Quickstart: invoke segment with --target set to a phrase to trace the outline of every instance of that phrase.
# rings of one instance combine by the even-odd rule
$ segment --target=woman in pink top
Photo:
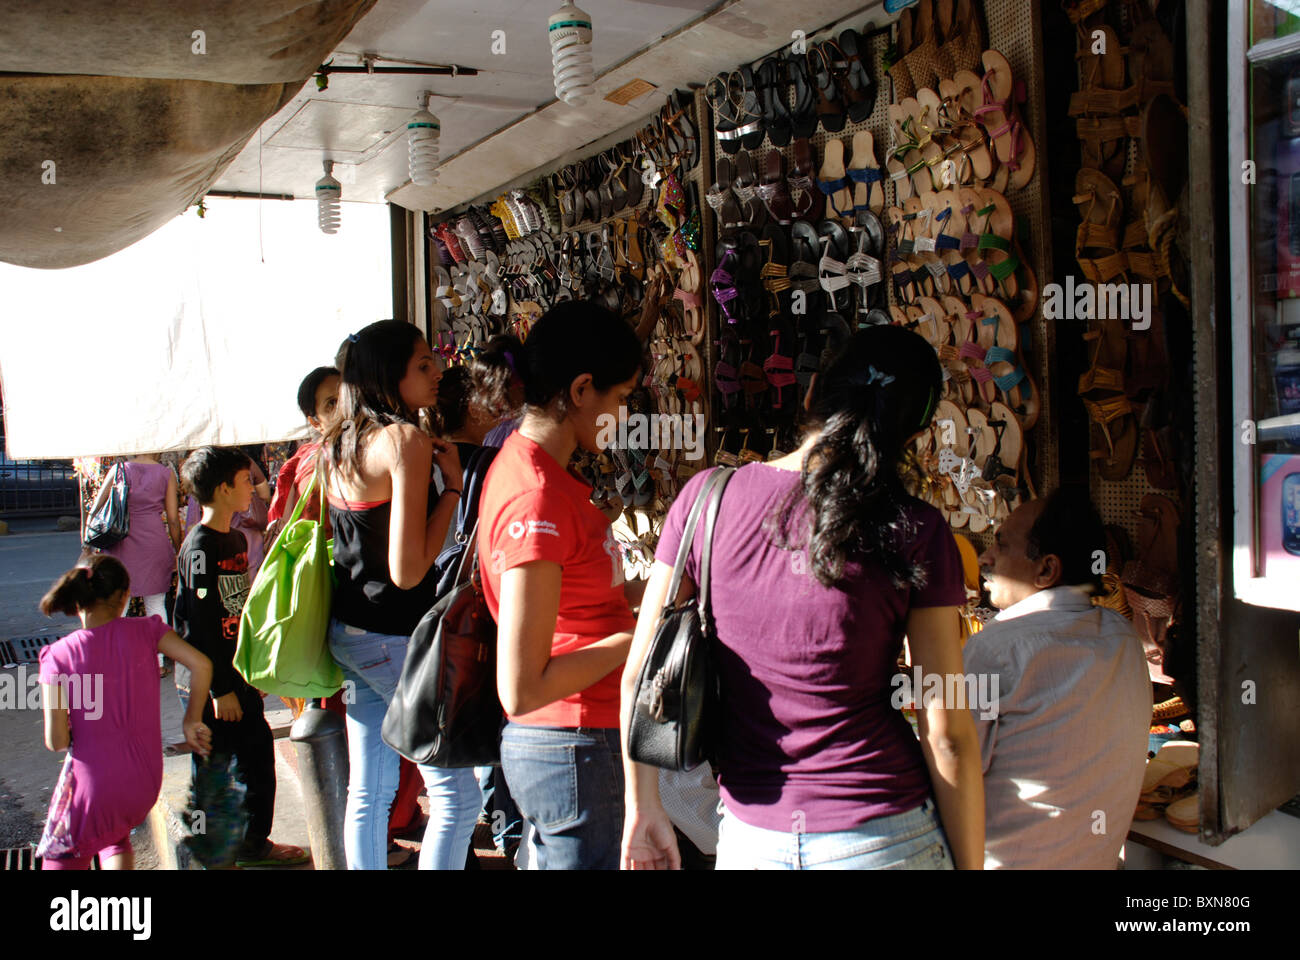
[[[47,749],[68,752],[50,804],[48,819],[37,851],[45,869],[87,869],[97,853],[104,869],[133,869],[130,830],[144,820],[159,795],[162,772],[159,685],[154,666],[159,651],[192,670],[194,694],[183,722],[187,744],[206,757],[211,733],[201,720],[212,672],[211,662],[155,616],[128,619],[121,616],[131,595],[127,570],[116,558],[100,555],[62,575],[39,604],[45,614],[79,615],[83,627],[40,651],[40,679],[44,696],[44,735]]]
[[[142,597],[146,616],[157,616],[166,622],[165,596],[171,587],[176,565],[176,553],[182,538],[177,495],[177,478],[171,467],[160,463],[157,454],[140,454],[124,462],[128,487],[127,506],[130,522],[127,538],[101,551],[120,560],[126,568],[135,596]],[[112,485],[113,473],[109,470],[89,516],[99,509]],[[164,665],[159,658],[160,671]]]

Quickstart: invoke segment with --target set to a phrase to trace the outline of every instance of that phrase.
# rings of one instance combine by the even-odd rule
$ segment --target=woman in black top
[[[434,563],[453,519],[463,480],[455,445],[432,437],[420,425],[419,411],[435,406],[442,366],[416,327],[400,321],[377,321],[351,336],[341,352],[340,421],[323,437],[336,578],[329,648],[344,671],[350,770],[345,820],[345,848],[349,869],[386,869],[388,813],[399,783],[399,756],[381,740],[382,723],[401,671],[410,634],[434,602],[437,574]],[[421,869],[463,869],[481,799],[473,770],[419,766],[430,800],[430,815],[420,854]],[[435,466],[442,477],[441,494],[432,477]]]

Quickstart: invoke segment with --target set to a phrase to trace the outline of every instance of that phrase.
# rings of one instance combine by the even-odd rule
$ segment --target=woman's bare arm
[[[447,444],[433,439],[413,426],[397,425],[385,428],[378,442],[385,444],[380,455],[386,459],[391,477],[392,507],[390,522],[389,555],[390,575],[395,585],[403,589],[411,589],[419,584],[436,560],[454,517],[459,495],[447,491],[439,498],[431,516],[428,512],[428,495],[435,451],[445,456]],[[459,464],[457,460],[453,488],[460,490]]]
[[[165,496],[164,509],[169,533],[174,549],[179,550],[182,542],[182,528],[178,505],[178,485],[175,473],[168,469],[168,483]]]
[[[618,668],[625,660],[632,638],[630,633],[614,634],[579,650],[557,656],[551,654],[558,613],[561,582],[561,566],[556,562],[538,560],[511,569],[502,574],[498,615],[498,690],[505,712],[516,716],[528,713],[585,689]]]
[[[922,751],[929,770],[939,815],[958,869],[983,869],[985,818],[981,755],[976,729],[968,704],[938,704],[924,707],[920,701],[921,691],[914,691],[918,701],[916,712]],[[907,620],[907,635],[914,667],[919,667],[923,675],[961,675],[964,671],[960,645],[957,607],[912,609]]]

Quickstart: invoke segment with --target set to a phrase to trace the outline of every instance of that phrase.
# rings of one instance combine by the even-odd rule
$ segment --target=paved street
[[[0,538],[0,640],[31,636],[59,637],[77,626],[77,621],[66,617],[47,618],[36,609],[39,599],[58,576],[76,563],[81,551],[77,532],[56,532],[54,518],[10,521],[11,534]],[[42,740],[42,714],[40,710],[0,709],[0,848],[19,846],[38,839],[63,755],[46,752]],[[7,676],[2,682],[13,684],[19,676],[34,675],[35,664],[28,664],[23,675],[14,667],[0,667]]]

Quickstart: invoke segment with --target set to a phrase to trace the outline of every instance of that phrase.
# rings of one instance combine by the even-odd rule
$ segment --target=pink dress
[[[50,803],[48,818],[37,854],[56,859],[92,856],[129,835],[130,830],[145,820],[159,794],[162,776],[160,693],[156,655],[159,641],[170,630],[158,616],[120,619],[90,630],[77,630],[40,651],[40,682],[62,682],[67,693],[71,744]]]
[[[161,464],[126,462],[125,466],[128,485],[127,503],[130,522],[129,534],[124,540],[102,551],[120,560],[128,570],[131,596],[145,597],[166,593],[170,588],[176,562],[176,553],[166,529],[163,515],[166,492],[172,473],[170,468]]]

